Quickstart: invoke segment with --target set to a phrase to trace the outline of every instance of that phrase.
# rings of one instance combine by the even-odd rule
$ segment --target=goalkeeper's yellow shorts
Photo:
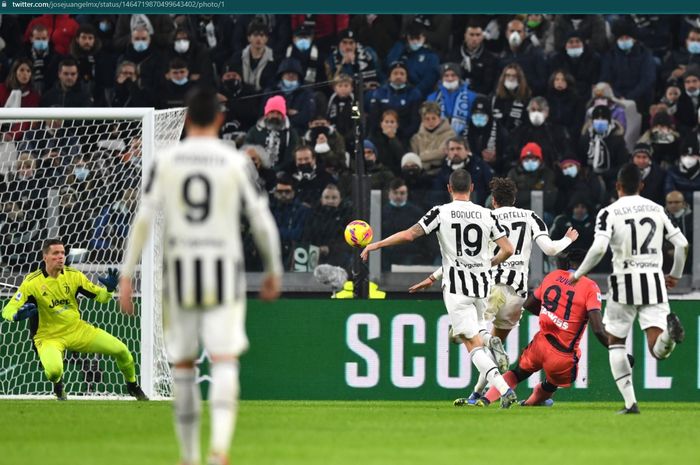
[[[63,352],[67,349],[78,352],[85,352],[89,346],[98,334],[98,329],[94,326],[82,320],[79,320],[67,327],[61,333],[42,336],[41,334],[37,334],[34,339],[37,350],[41,350],[42,347],[49,345]]]

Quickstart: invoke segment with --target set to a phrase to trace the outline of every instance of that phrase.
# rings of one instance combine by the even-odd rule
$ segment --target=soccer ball
[[[346,241],[351,247],[364,248],[372,241],[373,235],[372,229],[367,222],[360,220],[353,220],[345,228],[344,236]]]

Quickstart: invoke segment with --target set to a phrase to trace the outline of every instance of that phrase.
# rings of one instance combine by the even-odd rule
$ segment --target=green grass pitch
[[[698,423],[700,419],[700,403],[640,403],[641,415],[618,416],[613,413],[622,403],[557,403],[553,408],[519,408],[501,410],[494,406],[484,409],[452,407],[451,402],[360,402],[242,401],[232,455],[232,464],[349,465],[388,465],[477,463],[482,464],[636,464],[681,464],[698,463]],[[3,400],[0,404],[0,464],[7,465],[176,465],[177,447],[171,421],[172,407],[170,402],[72,401],[61,403],[50,400],[33,401]],[[203,451],[208,434],[205,428],[203,436]]]

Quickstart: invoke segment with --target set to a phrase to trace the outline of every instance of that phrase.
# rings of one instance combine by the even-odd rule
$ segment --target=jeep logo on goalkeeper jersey
[[[67,299],[52,299],[50,304],[49,307],[51,309],[55,308],[59,306],[66,306],[70,304],[69,300]]]

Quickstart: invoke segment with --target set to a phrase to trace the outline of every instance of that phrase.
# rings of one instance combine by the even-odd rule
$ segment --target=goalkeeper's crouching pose
[[[116,269],[110,269],[106,277],[98,278],[105,287],[95,285],[81,272],[65,265],[65,248],[63,242],[57,239],[48,239],[43,246],[43,262],[39,269],[27,275],[14,296],[2,311],[2,317],[9,321],[19,321],[30,317],[30,325],[34,334],[34,343],[48,379],[54,383],[56,396],[60,400],[65,400],[66,396],[62,388],[63,356],[66,349],[77,352],[106,354],[114,357],[119,368],[125,378],[128,393],[138,400],[149,400],[136,381],[134,359],[125,344],[110,334],[86,322],[81,319],[77,299],[78,294],[94,299],[98,302],[105,303],[111,299],[118,283],[118,274]]]

